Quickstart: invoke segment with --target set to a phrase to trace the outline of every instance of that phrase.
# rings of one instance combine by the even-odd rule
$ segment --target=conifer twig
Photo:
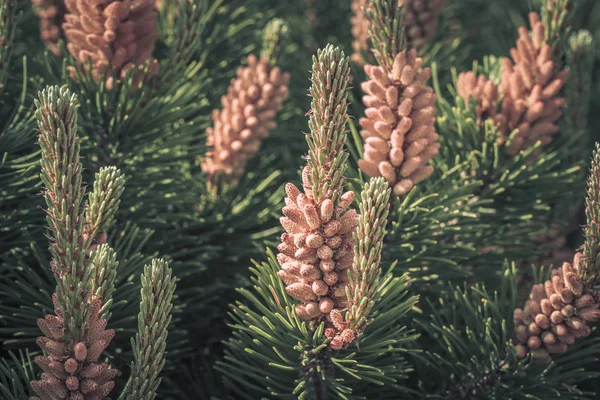
[[[90,283],[90,297],[93,299],[99,299],[102,303],[102,309],[100,313],[100,318],[109,320],[111,315],[110,310],[112,303],[112,295],[115,289],[114,284],[116,278],[118,263],[115,252],[111,247],[106,244],[102,244],[92,251],[91,258],[87,270],[88,280]]]
[[[50,250],[52,257],[51,265],[57,282],[57,298],[61,310],[67,310],[64,315],[64,322],[68,332],[74,334],[76,342],[81,340],[82,328],[85,322],[81,303],[81,285],[87,284],[83,280],[87,251],[91,240],[84,240],[80,218],[85,191],[82,182],[82,166],[80,162],[80,147],[77,135],[77,111],[78,103],[75,95],[65,88],[59,88],[55,86],[44,89],[36,100],[36,116],[40,133],[39,142],[41,149],[41,178],[45,188],[44,195],[47,207],[47,221],[51,239]]]
[[[36,357],[35,362],[45,371],[40,380],[30,382],[38,396],[31,399],[49,400],[61,398],[88,400],[105,398],[114,388],[117,371],[108,363],[100,361],[100,357],[113,338],[115,333],[113,329],[106,329],[107,320],[102,318],[103,306],[109,307],[116,268],[116,258],[112,249],[105,245],[88,255],[92,237],[85,237],[82,205],[85,192],[82,182],[82,172],[77,134],[77,99],[67,88],[47,87],[36,101],[36,115],[40,132],[39,139],[42,156],[41,165],[47,208],[52,271],[58,284],[52,298],[56,313],[38,320],[38,325],[45,336],[37,337],[37,343],[47,355]]]
[[[172,301],[176,285],[176,280],[171,274],[171,270],[164,259],[153,259],[151,265],[146,265],[142,277],[141,301],[138,319],[138,332],[132,342],[135,359],[131,366],[132,372],[124,390],[119,398],[121,400],[153,400],[156,396],[156,392],[161,380],[159,376],[165,362],[165,353],[168,328],[171,318]]]
[[[301,302],[295,306],[296,313],[301,319],[311,321],[311,326],[316,327],[320,321],[325,320],[329,323],[324,335],[332,339],[331,347],[336,350],[354,340],[354,334],[343,319],[342,311],[347,305],[348,268],[352,266],[353,250],[352,233],[356,226],[356,210],[349,209],[354,199],[354,193],[350,191],[342,194],[345,164],[348,156],[344,150],[346,131],[348,86],[350,78],[349,59],[337,48],[329,45],[313,56],[312,85],[310,91],[312,98],[312,107],[309,113],[309,125],[311,133],[306,136],[309,149],[307,163],[302,174],[304,194],[292,182],[286,185],[286,206],[282,209],[284,216],[279,220],[287,233],[282,234],[277,256],[281,269],[277,274],[286,285],[286,293]]]
[[[518,358],[523,358],[530,354],[534,363],[546,364],[551,361],[551,354],[562,354],[567,352],[568,346],[574,344],[577,339],[591,335],[590,323],[600,322],[600,303],[596,286],[600,279],[599,257],[600,245],[600,145],[597,144],[593,157],[588,183],[586,202],[586,211],[587,223],[584,229],[585,242],[583,246],[583,252],[576,252],[572,263],[566,262],[561,267],[553,269],[551,279],[532,287],[530,296],[523,309],[517,308],[514,312],[515,331],[514,342]]]
[[[92,240],[101,244],[106,242],[106,233],[114,222],[114,218],[120,203],[120,197],[124,189],[125,183],[125,179],[122,173],[115,167],[103,167],[95,175],[93,190],[88,197],[88,203],[85,212],[85,223],[86,225],[85,234],[91,236]]]
[[[283,19],[275,18],[270,21],[266,26],[263,33],[263,43],[260,58],[268,61],[271,66],[277,65],[288,35],[288,28]]]
[[[348,287],[350,308],[346,315],[349,328],[357,331],[364,328],[374,303],[373,299],[378,288],[378,282],[381,272],[380,265],[383,242],[389,209],[391,190],[383,177],[371,179],[365,186],[361,194],[358,224],[354,237],[355,248],[353,265],[349,272],[350,278]]]
[[[378,65],[391,70],[395,56],[406,48],[405,37],[402,21],[403,7],[401,3],[397,0],[373,0],[367,8],[363,9],[369,24],[368,30],[370,42],[373,48],[373,53]]]
[[[588,179],[585,204],[586,224],[584,227],[584,233],[585,241],[583,247],[583,267],[581,272],[581,276],[584,282],[592,287],[596,285],[600,282],[600,260],[599,256],[600,252],[600,144],[596,143],[595,150],[592,159],[591,167]]]
[[[550,46],[552,50],[552,56],[558,67],[562,67],[563,57],[568,48],[568,42],[571,31],[570,26],[572,18],[574,14],[574,8],[577,7],[577,0],[544,0],[541,12],[542,23],[546,26],[545,35],[545,40]]]
[[[309,122],[310,133],[306,137],[309,149],[307,163],[308,171],[302,174],[309,186],[304,189],[309,189],[317,203],[326,197],[336,202],[341,194],[343,186],[343,173],[348,155],[344,150],[346,139],[346,127],[348,89],[350,78],[350,68],[349,61],[341,50],[329,45],[325,48],[318,51],[317,56],[313,56],[312,83],[309,93],[312,98]]]

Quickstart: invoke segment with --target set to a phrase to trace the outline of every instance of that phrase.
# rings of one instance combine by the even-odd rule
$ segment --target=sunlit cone
[[[565,262],[561,268],[554,269],[550,280],[533,286],[530,296],[523,309],[518,308],[514,312],[515,334],[513,340],[519,359],[531,354],[534,362],[540,364],[550,363],[552,354],[562,354],[567,352],[568,346],[574,344],[576,339],[589,336],[592,332],[588,323],[600,321],[600,304],[596,295],[584,285],[579,275],[583,257],[581,253],[577,253],[572,264]]]
[[[134,85],[155,73],[158,68],[158,61],[151,58],[157,37],[157,16],[154,0],[143,0],[135,1],[129,0],[108,2],[104,0],[64,0],[68,13],[65,17],[66,21],[63,26],[69,52],[77,59],[82,67],[87,70],[89,61],[91,62],[92,75],[98,80],[108,71],[106,84],[109,89],[113,87],[114,83],[110,73],[115,73],[118,78],[123,78],[129,69],[142,66],[149,62],[150,66],[146,76],[142,70],[137,71],[134,77]]]
[[[504,124],[500,127],[503,135],[500,139],[501,143],[505,142],[511,132],[516,129],[520,130],[507,150],[509,155],[514,155],[540,141],[544,144],[550,143],[553,137],[559,130],[558,120],[562,114],[561,109],[565,102],[564,98],[558,96],[568,75],[568,70],[557,71],[555,64],[552,60],[552,51],[550,45],[544,41],[545,26],[540,20],[536,13],[530,13],[529,18],[532,31],[531,33],[524,27],[519,28],[519,37],[516,48],[511,49],[512,61],[507,58],[503,60],[504,70],[499,90],[503,98],[501,112],[504,117]]]
[[[361,135],[365,140],[363,159],[359,160],[359,166],[363,172],[372,177],[383,176],[388,182],[396,196],[401,196],[407,193],[417,184],[431,175],[434,167],[426,165],[439,151],[439,136],[435,130],[436,114],[436,96],[431,88],[425,86],[431,75],[430,68],[421,68],[423,60],[417,56],[416,50],[412,49],[407,52],[401,52],[396,56],[391,70],[387,71],[381,66],[368,65],[364,67],[369,79],[361,85],[364,93],[363,102],[366,106],[365,117],[360,119]]]
[[[222,109],[214,109],[213,114],[213,126],[207,129],[207,145],[211,148],[201,163],[202,169],[208,176],[212,184],[221,175],[225,175],[231,183],[236,183],[242,175],[248,159],[252,157],[259,150],[261,143],[276,126],[275,117],[288,94],[287,83],[289,79],[289,73],[282,73],[279,67],[270,65],[266,59],[259,59],[254,55],[249,55],[248,60],[248,66],[238,68],[236,77],[232,81],[225,96],[221,98]]]
[[[111,341],[115,333],[112,329],[106,330],[107,321],[98,318],[103,304],[97,299],[90,304],[90,315],[83,340],[74,344],[69,343],[65,337],[65,328],[60,310],[55,309],[56,315],[48,315],[43,319],[38,319],[38,325],[45,336],[37,338],[37,343],[46,355],[36,357],[35,362],[44,371],[40,380],[31,382],[32,387],[38,396],[30,399],[35,400],[73,399],[90,400],[105,400],[115,386],[114,379],[119,372],[108,363],[99,361],[101,354]]]

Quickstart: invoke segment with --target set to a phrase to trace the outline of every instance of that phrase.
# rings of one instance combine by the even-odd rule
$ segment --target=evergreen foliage
[[[594,0],[284,0],[0,0],[0,399],[229,399],[595,399],[600,393],[599,283],[600,193],[600,120],[594,111],[600,107],[600,3]],[[235,174],[213,174],[204,167],[211,156],[218,167],[235,162]],[[545,311],[561,311],[560,321],[546,324]],[[564,323],[572,331],[545,333]]]

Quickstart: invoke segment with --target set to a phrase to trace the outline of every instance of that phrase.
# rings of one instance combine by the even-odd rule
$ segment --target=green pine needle
[[[278,64],[278,60],[287,40],[288,34],[288,27],[283,19],[275,18],[268,23],[263,32],[263,42],[261,54],[261,59],[265,59],[269,61],[269,64],[273,66]]]
[[[116,258],[116,253],[111,247],[106,244],[102,244],[95,249],[92,253],[90,262],[86,269],[86,278],[90,283],[91,296],[102,299],[101,319],[109,320],[111,315],[110,310],[113,301],[112,299],[115,288],[114,285],[119,264]]]
[[[121,194],[124,190],[125,183],[125,179],[122,173],[116,167],[102,167],[99,172],[95,174],[94,186],[92,191],[88,197],[88,203],[85,212],[85,222],[87,225],[86,230],[92,238],[97,239],[99,235],[107,232],[113,223],[115,215],[119,207]]]
[[[600,280],[600,259],[599,255],[600,251],[600,144],[597,143],[592,159],[591,169],[589,173],[585,207],[586,213],[586,224],[584,228],[585,243],[583,249],[583,254],[585,258],[584,269],[582,272],[582,279],[592,285],[596,285]]]
[[[348,296],[349,302],[352,306],[346,315],[346,320],[350,322],[349,327],[355,329],[362,329],[374,305],[374,295],[378,288],[381,271],[380,266],[383,243],[389,210],[389,203],[391,190],[383,177],[371,179],[365,186],[361,194],[358,225],[354,236],[354,259],[352,267],[349,273],[350,283],[348,287],[350,292]]]
[[[0,96],[1,96],[8,77],[8,70],[10,66],[10,61],[13,51],[13,43],[18,20],[18,16],[16,12],[16,0],[5,0],[0,3]]]
[[[404,31],[402,25],[402,6],[398,0],[374,0],[369,2],[369,7],[365,10],[365,14],[369,22],[369,39],[373,48],[373,53],[379,65],[383,67],[387,70],[391,70],[396,55],[405,49],[405,42]]]
[[[151,265],[146,265],[142,277],[141,301],[138,319],[138,332],[132,343],[134,350],[134,361],[131,366],[132,372],[125,388],[119,398],[121,400],[152,400],[156,398],[156,392],[161,380],[159,375],[165,363],[165,351],[169,324],[171,320],[171,311],[176,279],[171,274],[171,270],[164,259],[153,259]]]
[[[541,12],[542,22],[546,25],[545,38],[552,49],[553,58],[559,68],[563,63],[562,59],[568,48],[568,42],[571,30],[571,20],[574,14],[574,10],[578,5],[578,0],[544,0]]]
[[[313,196],[317,202],[326,197],[331,198],[335,203],[343,187],[343,177],[346,161],[348,156],[344,149],[346,141],[346,130],[348,90],[350,81],[350,68],[349,59],[339,48],[329,45],[317,52],[317,57],[313,56],[312,85],[309,92],[312,99],[309,117],[309,126],[311,133],[306,136],[309,149],[308,158],[308,166],[310,170],[310,178]]]

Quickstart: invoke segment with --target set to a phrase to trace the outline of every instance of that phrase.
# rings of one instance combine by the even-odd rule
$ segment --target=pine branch
[[[549,366],[536,366],[525,360],[519,361],[515,350],[511,343],[514,326],[512,320],[513,309],[518,305],[517,286],[517,269],[515,264],[506,264],[497,291],[490,291],[480,284],[470,287],[451,289],[436,303],[429,306],[433,314],[425,314],[416,322],[425,330],[420,348],[428,348],[423,358],[417,361],[426,361],[418,370],[420,391],[430,393],[432,398],[450,400],[465,399],[469,400],[510,398],[521,399],[532,398],[554,400],[566,398],[583,399],[592,399],[594,394],[581,389],[581,383],[588,379],[596,379],[599,373],[592,370],[600,350],[600,340],[596,337],[591,337],[573,345],[568,354],[556,357]]]
[[[568,42],[570,35],[572,18],[575,13],[574,9],[578,7],[577,0],[544,0],[541,12],[542,22],[546,25],[545,35],[545,39],[551,47],[553,58],[559,68],[563,65],[563,58],[569,47]]]
[[[343,188],[343,175],[348,154],[344,151],[346,140],[345,128],[347,117],[348,86],[350,82],[350,69],[349,60],[339,48],[329,45],[323,49],[318,51],[316,57],[313,56],[312,85],[309,92],[312,99],[309,117],[309,126],[311,133],[306,136],[309,149],[306,174],[310,185],[304,189],[310,189],[315,200],[319,202],[325,197],[329,198],[336,204]]]
[[[142,283],[140,311],[138,318],[138,333],[132,343],[135,361],[131,365],[132,372],[127,384],[119,399],[126,400],[153,400],[156,396],[156,392],[161,380],[159,376],[165,362],[164,356],[166,345],[167,331],[171,318],[171,311],[176,279],[171,276],[171,270],[163,259],[153,259],[151,265],[146,265],[142,278]]]
[[[77,98],[68,89],[55,86],[44,89],[36,101],[38,126],[40,131],[39,142],[42,151],[41,168],[41,178],[45,188],[44,194],[47,206],[47,221],[51,236],[50,250],[52,257],[52,269],[57,282],[57,298],[64,317],[65,326],[70,335],[75,335],[69,339],[77,342],[82,339],[82,327],[86,321],[80,304],[85,300],[80,296],[85,294],[84,288],[88,283],[83,280],[86,264],[87,253],[91,239],[84,239],[81,218],[82,205],[85,192],[82,182],[82,167],[80,160],[79,140],[77,136]]]
[[[178,2],[179,10],[177,18],[173,18],[168,16],[173,24],[172,29],[171,45],[168,58],[161,63],[160,70],[164,72],[159,78],[161,88],[168,90],[173,83],[181,79],[183,73],[189,66],[190,62],[199,48],[203,47],[201,42],[204,31],[209,21],[214,17],[218,10],[223,4],[223,0],[216,0],[212,1],[204,0],[197,1],[191,0],[183,0]]]
[[[278,64],[279,58],[288,37],[288,27],[284,20],[277,18],[270,21],[265,28],[263,34],[263,44],[260,58],[268,60],[269,64],[273,66]]]
[[[116,253],[109,245],[103,244],[92,251],[89,264],[86,270],[87,279],[90,283],[90,298],[93,300],[100,299],[102,303],[102,309],[99,315],[101,319],[109,320],[111,316],[110,309],[113,302],[113,295],[115,288],[115,282],[117,270],[119,264],[116,258]]]
[[[391,71],[396,55],[406,49],[404,29],[402,23],[403,7],[400,1],[396,0],[372,0],[370,4],[364,11],[369,23],[369,39],[373,48],[373,53],[379,65]]]
[[[284,283],[276,276],[280,267],[272,252],[268,251],[268,261],[261,264],[254,262],[252,282],[254,287],[238,289],[245,301],[238,301],[232,308],[230,315],[231,338],[227,341],[224,362],[218,362],[216,367],[237,398],[249,400],[260,398],[297,398],[301,399],[336,398],[353,400],[364,399],[375,387],[393,397],[408,390],[403,382],[412,369],[405,359],[406,352],[410,353],[409,343],[416,339],[416,335],[406,326],[408,315],[414,308],[418,300],[417,296],[412,296],[408,276],[394,277],[388,271],[376,292],[370,321],[359,339],[359,343],[333,352],[323,334],[324,324],[319,325],[313,332],[308,324],[299,319],[294,310],[296,301],[286,292]]]
[[[587,285],[596,286],[600,280],[600,179],[600,144],[597,143],[592,159],[591,168],[588,178],[585,206],[586,218],[586,223],[584,230],[585,241],[583,247],[584,261],[580,273],[582,279]]]
[[[71,1],[64,2],[67,12],[63,26],[66,36],[68,50],[76,61],[76,65],[67,67],[72,77],[76,78],[84,70],[109,91],[118,85],[120,80],[125,79],[132,83],[130,88],[137,88],[141,82],[147,81],[158,69],[158,61],[152,57],[158,33],[156,26],[157,15],[153,0],[143,0],[138,3],[118,2],[96,2],[94,7],[82,7]],[[90,55],[98,52],[103,55],[102,61],[98,61]],[[86,22],[95,20],[95,24]],[[135,25],[138,29],[130,29]],[[126,46],[120,43],[129,43]]]
[[[349,292],[348,296],[351,307],[344,318],[349,322],[349,328],[358,331],[363,329],[374,305],[375,294],[379,287],[379,281],[381,273],[380,264],[388,213],[391,190],[383,178],[375,178],[366,184],[361,194],[358,225],[354,237],[354,261],[349,274]]]
[[[124,191],[125,179],[122,173],[116,167],[102,167],[99,172],[95,174],[94,186],[92,191],[88,197],[88,203],[85,212],[85,232],[94,240],[106,241],[105,236],[114,221],[115,215],[119,207],[121,194]]]
[[[0,397],[4,400],[27,400],[30,389],[28,383],[35,375],[33,368],[33,363],[28,352],[24,354],[20,351],[18,356],[11,352],[8,353],[10,358],[0,359]]]

